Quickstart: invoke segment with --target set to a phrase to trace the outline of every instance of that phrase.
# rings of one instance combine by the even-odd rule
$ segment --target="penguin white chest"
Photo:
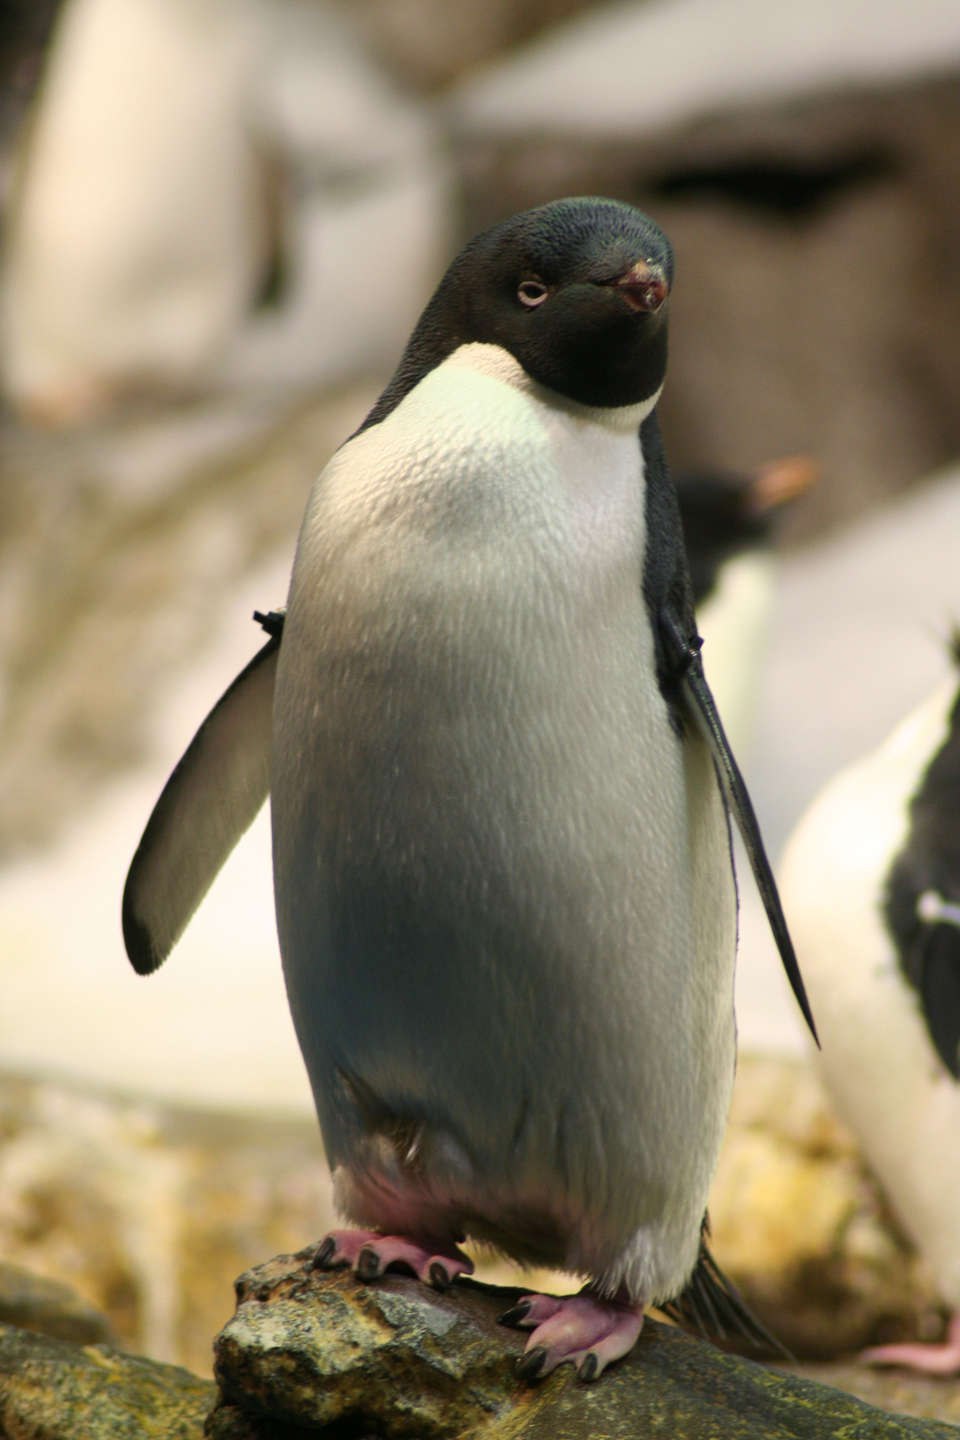
[[[651,404],[604,412],[567,403],[536,386],[504,351],[490,345],[469,345],[431,373],[384,422],[353,439],[334,459],[317,487],[302,542],[310,567],[317,552],[335,558],[342,545],[363,547],[381,565],[380,577],[369,577],[372,590],[391,583],[415,604],[432,590],[454,600],[459,588],[485,589],[488,602],[519,614],[535,595],[550,590],[555,603],[562,596],[611,600],[611,588],[624,581],[624,597],[637,604],[644,543],[643,463],[638,437],[639,423]],[[564,613],[544,615],[545,629],[555,630]]]
[[[641,808],[648,865],[667,866],[658,811],[676,804],[683,787],[683,756],[656,682],[653,633],[642,595],[645,536],[643,465],[637,427],[648,406],[605,412],[567,404],[534,385],[511,357],[494,346],[470,345],[433,372],[387,418],[346,445],[318,482],[301,539],[287,625],[307,654],[315,652],[328,677],[319,694],[338,686],[338,714],[317,716],[339,730],[330,754],[365,739],[365,765],[389,754],[391,793],[405,792],[403,814],[427,791],[467,793],[474,813],[518,807],[501,825],[529,835],[538,824],[563,832],[605,825],[609,833],[584,842],[586,860],[596,869],[635,832]]]
[[[407,898],[429,884],[431,909],[456,897],[462,914],[491,900],[518,908],[517,925],[553,933],[546,913],[566,908],[581,949],[567,958],[569,984],[579,996],[594,985],[589,956],[628,991],[634,976],[625,959],[645,937],[651,968],[665,983],[678,951],[692,957],[705,939],[696,889],[715,883],[726,922],[734,910],[725,818],[712,769],[693,740],[679,741],[656,679],[653,631],[642,591],[645,537],[643,466],[637,427],[654,402],[617,411],[587,410],[543,391],[499,347],[470,345],[428,375],[385,420],[346,444],[319,479],[308,509],[294,573],[276,694],[274,805],[298,818],[279,839],[277,875],[281,910],[289,887],[293,929],[298,888],[286,882],[316,853],[316,826],[328,836],[333,869],[381,873],[388,860]],[[553,962],[564,969],[562,943]]]

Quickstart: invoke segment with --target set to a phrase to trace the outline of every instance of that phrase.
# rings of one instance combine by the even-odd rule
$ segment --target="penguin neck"
[[[515,356],[499,345],[482,342],[471,342],[461,346],[444,362],[445,366],[465,369],[471,373],[496,380],[521,393],[528,395],[547,408],[618,434],[638,433],[640,426],[653,412],[662,391],[662,385],[650,396],[639,402],[624,406],[602,407],[585,405],[541,384],[529,375]]]

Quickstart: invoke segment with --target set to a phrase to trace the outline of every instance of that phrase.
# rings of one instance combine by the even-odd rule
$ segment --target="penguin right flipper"
[[[911,956],[910,970],[919,989],[924,1021],[931,1039],[942,1061],[955,1080],[960,1080],[960,931],[954,923],[931,923],[922,927]]]
[[[693,720],[710,749],[728,808],[736,821],[779,954],[796,999],[813,1038],[819,1046],[816,1028],[770,863],[768,859],[750,796],[727,738],[703,670],[699,637],[687,635],[678,617],[667,607],[661,614],[661,636],[674,684],[682,697],[686,714]]]
[[[166,959],[238,840],[254,819],[268,794],[274,682],[283,616],[273,612],[265,617],[256,616],[271,637],[230,685],[207,716],[169,778],[153,810],[132,861],[125,884],[122,908],[122,926],[127,955],[138,974],[152,973]]]

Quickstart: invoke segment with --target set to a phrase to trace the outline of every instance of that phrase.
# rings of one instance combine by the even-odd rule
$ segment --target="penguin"
[[[877,749],[838,775],[824,789],[796,826],[784,854],[781,878],[823,1039],[820,1068],[836,1108],[858,1139],[906,1234],[928,1262],[941,1296],[953,1312],[943,1343],[904,1343],[870,1348],[862,1357],[870,1363],[901,1366],[932,1374],[960,1374],[960,1159],[956,1148],[960,1125],[960,689],[956,673],[944,681]],[[954,667],[960,660],[960,643],[953,641]]]
[[[730,569],[753,557],[766,557],[782,510],[819,482],[819,467],[810,455],[793,455],[769,461],[752,471],[695,470],[678,472],[675,479],[694,602],[702,629],[705,606],[720,597],[727,585]]]
[[[713,470],[680,471],[675,479],[698,625],[708,647],[711,690],[736,754],[742,755],[750,743],[759,695],[759,682],[769,635],[775,593],[776,565],[773,546],[782,512],[819,481],[819,466],[811,456],[792,455],[768,461],[749,472]]]
[[[255,390],[258,395],[307,389],[385,366],[407,335],[446,248],[449,173],[435,143],[433,121],[385,80],[331,6],[291,0],[63,0],[41,86],[18,152],[0,274],[0,365],[5,395],[29,423],[56,426],[90,423],[129,400]],[[367,282],[386,233],[392,233],[393,304],[385,307]]]
[[[286,987],[341,1211],[355,1228],[332,1231],[315,1250],[317,1267],[349,1266],[367,1282],[396,1264],[441,1288],[473,1268],[459,1245],[466,1236],[518,1260],[585,1276],[577,1296],[524,1295],[503,1320],[531,1330],[520,1372],[530,1379],[569,1361],[587,1381],[633,1348],[647,1304],[664,1302],[688,1317],[717,1294],[735,1311],[703,1240],[707,1196],[729,1104],[736,1055],[733,992],[737,905],[728,814],[736,816],[782,957],[809,1025],[813,1021],[754,813],[705,679],[677,505],[657,427],[656,406],[665,378],[673,252],[659,227],[634,207],[603,198],[574,197],[521,213],[474,238],[454,260],[422,315],[383,395],[318,477],[305,510],[285,613],[261,617],[270,638],[201,728],[163,793],[133,860],[123,899],[124,936],[134,968],[145,974],[162,962],[258,800],[271,791],[276,912]],[[273,691],[269,763],[253,714]],[[245,763],[226,758],[248,727],[258,730]]]
[[[205,376],[240,321],[269,265],[270,237],[263,206],[263,167],[243,112],[247,78],[255,66],[257,27],[250,5],[231,6],[218,0],[65,0],[18,166],[2,270],[0,350],[5,393],[29,422],[55,425],[89,422],[121,397],[159,386],[177,391]]]

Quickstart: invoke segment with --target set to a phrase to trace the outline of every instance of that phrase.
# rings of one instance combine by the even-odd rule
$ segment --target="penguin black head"
[[[463,344],[478,342],[499,345],[513,355],[532,378],[567,398],[589,406],[614,407],[640,403],[654,396],[664,382],[667,357],[666,302],[674,275],[670,243],[652,220],[631,205],[603,198],[577,197],[556,201],[514,216],[473,238],[451,264],[416,327],[395,376],[364,425],[380,421],[419,380]]]
[[[749,473],[713,471],[680,472],[674,475],[695,602],[699,605],[715,587],[719,573],[728,560],[747,551],[761,549],[770,544],[784,508],[817,483],[820,468],[810,456],[796,455],[774,460]]]

